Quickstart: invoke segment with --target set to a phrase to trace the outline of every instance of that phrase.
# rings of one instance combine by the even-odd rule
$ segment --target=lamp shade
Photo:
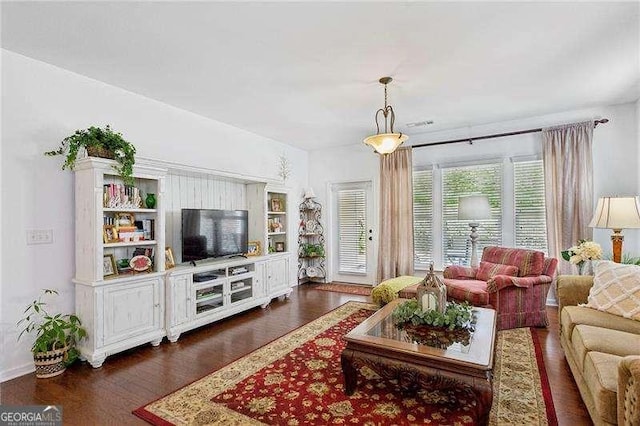
[[[598,201],[595,214],[588,226],[596,228],[619,229],[640,228],[640,205],[638,197],[601,197]]]
[[[408,136],[400,133],[383,133],[370,136],[364,139],[364,143],[372,147],[377,153],[382,154],[388,154],[393,152],[404,142],[408,139]]]
[[[316,196],[312,188],[310,186],[306,191],[304,195],[305,200],[306,199],[315,198]]]
[[[458,220],[469,220],[473,221],[487,219],[491,218],[491,210],[488,197],[484,195],[471,195],[467,196],[462,196],[459,198],[458,211]]]

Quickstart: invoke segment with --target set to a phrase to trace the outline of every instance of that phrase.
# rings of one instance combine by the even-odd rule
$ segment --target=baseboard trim
[[[33,363],[34,362],[30,362],[18,367],[16,367],[6,370],[0,371],[0,383],[22,376],[31,373],[35,371],[35,367]]]

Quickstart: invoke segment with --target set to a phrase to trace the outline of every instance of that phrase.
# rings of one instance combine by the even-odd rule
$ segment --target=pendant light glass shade
[[[364,139],[364,143],[372,147],[377,153],[382,154],[388,154],[393,152],[404,142],[408,140],[408,136],[400,133],[384,133],[370,136]]]
[[[392,77],[384,77],[379,80],[384,86],[385,96],[385,103],[384,108],[380,108],[376,112],[375,118],[377,130],[376,134],[368,137],[364,139],[364,143],[372,147],[378,154],[389,154],[393,152],[404,142],[408,140],[408,136],[401,133],[395,133],[394,130],[395,114],[391,105],[387,105],[387,84],[392,81]],[[379,113],[382,113],[384,120],[384,133],[380,133],[380,126],[378,122]]]

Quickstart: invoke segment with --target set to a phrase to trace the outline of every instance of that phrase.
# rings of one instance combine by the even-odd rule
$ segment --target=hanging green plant
[[[65,161],[62,166],[63,170],[68,168],[73,170],[80,151],[83,147],[89,156],[112,159],[116,160],[119,165],[114,167],[123,180],[126,185],[133,185],[134,181],[132,176],[136,150],[132,144],[124,139],[120,133],[114,132],[108,124],[104,129],[92,126],[84,130],[78,130],[73,134],[62,140],[60,147],[56,150],[48,151],[43,154],[49,156],[66,155]]]

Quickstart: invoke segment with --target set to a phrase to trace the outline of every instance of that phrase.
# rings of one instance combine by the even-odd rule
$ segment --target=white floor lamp
[[[479,235],[477,231],[478,226],[480,225],[479,220],[489,219],[491,216],[491,212],[488,197],[484,195],[470,195],[468,196],[462,196],[459,198],[458,211],[458,220],[469,220],[469,225],[471,229],[470,237],[471,243],[471,259],[470,266],[474,267],[478,267],[478,259],[476,249],[476,243]]]

